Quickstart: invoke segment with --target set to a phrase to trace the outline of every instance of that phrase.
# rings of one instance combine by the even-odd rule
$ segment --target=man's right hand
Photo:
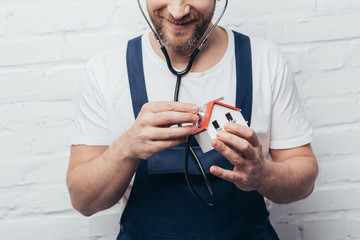
[[[127,141],[126,146],[127,153],[137,159],[149,159],[159,152],[166,149],[176,146],[184,142],[189,135],[196,133],[196,128],[193,124],[197,122],[199,118],[197,114],[199,107],[195,104],[175,102],[149,102],[143,106],[135,122],[129,130],[125,133]],[[190,125],[179,127],[172,127],[172,126],[184,123],[190,123]]]

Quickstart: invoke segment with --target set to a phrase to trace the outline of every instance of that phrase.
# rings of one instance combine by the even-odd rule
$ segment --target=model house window
[[[232,115],[231,116],[230,112],[226,113],[225,115],[229,122],[233,122],[234,121]]]
[[[217,131],[221,129],[217,121],[216,120],[212,122],[212,123],[214,127]]]

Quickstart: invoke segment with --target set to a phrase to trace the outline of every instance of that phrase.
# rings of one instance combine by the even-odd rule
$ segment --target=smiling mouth
[[[166,19],[166,20],[173,29],[178,30],[184,30],[188,27],[196,21],[194,20],[184,22],[180,22],[172,21],[168,19]]]
[[[169,19],[167,19],[168,21],[175,25],[187,25],[192,23],[196,21],[195,19],[190,20],[182,22],[174,21],[173,21]]]

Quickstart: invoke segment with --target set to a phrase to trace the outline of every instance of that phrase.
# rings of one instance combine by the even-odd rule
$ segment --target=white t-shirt
[[[251,126],[256,132],[262,144],[264,157],[269,157],[269,149],[286,149],[301,146],[310,142],[312,138],[312,131],[304,116],[294,80],[289,65],[284,59],[278,48],[271,42],[255,38],[250,38],[252,55],[253,91],[253,103],[251,121]],[[72,145],[110,145],[130,127],[135,121],[129,87],[126,63],[126,52],[127,42],[124,42],[121,48],[108,51],[93,58],[87,63],[87,80],[80,84],[80,94],[78,102],[78,109],[75,121],[75,126],[72,136]],[[235,106],[236,94],[236,71],[234,46],[234,35],[230,30],[226,30],[228,37],[228,47],[224,56],[219,63],[212,68],[204,72],[196,73],[191,72],[183,77],[180,88],[179,101],[184,102],[194,103],[200,106],[214,99],[224,96],[224,103]],[[176,78],[168,69],[166,63],[155,53],[150,44],[149,34],[144,34],[142,38],[144,71],[147,92],[149,101],[172,101],[176,82]],[[125,207],[131,189],[131,185],[122,200],[123,207]]]

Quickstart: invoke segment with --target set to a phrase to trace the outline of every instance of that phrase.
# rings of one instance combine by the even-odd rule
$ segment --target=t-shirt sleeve
[[[91,61],[86,64],[86,78],[80,82],[79,89],[79,93],[77,103],[77,110],[76,112],[74,126],[71,137],[71,145],[85,145],[96,146],[107,145],[109,144],[107,119],[106,106],[104,95],[94,73],[94,65]]]
[[[272,119],[271,126],[270,149],[284,149],[302,146],[311,142],[312,138],[312,129],[307,121],[302,107],[301,100],[298,93],[293,74],[288,64],[282,59],[283,64],[281,64],[282,67],[278,70],[272,86],[272,91],[273,95],[272,100]]]

